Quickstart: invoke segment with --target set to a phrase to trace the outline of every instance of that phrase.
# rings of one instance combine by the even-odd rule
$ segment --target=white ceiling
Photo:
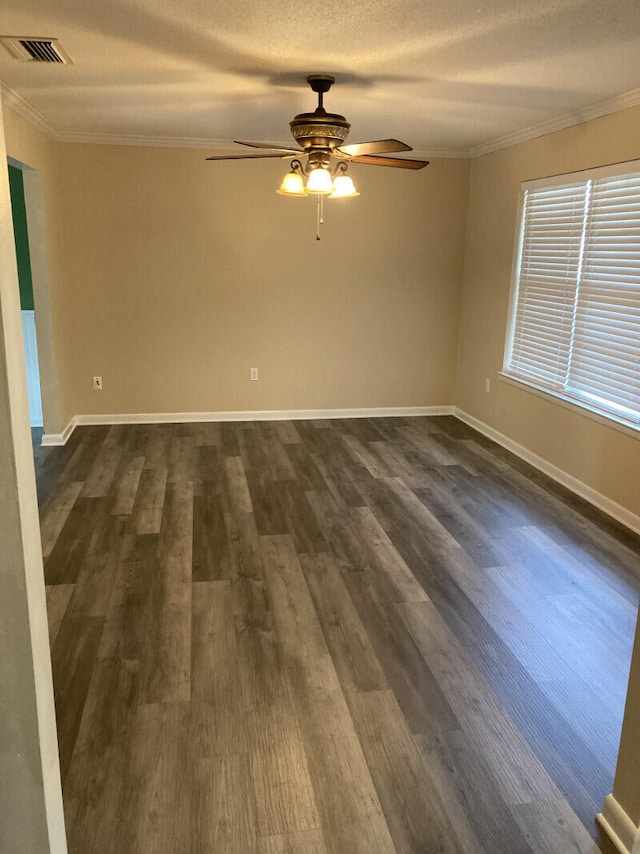
[[[218,147],[234,139],[290,142],[288,123],[296,112],[312,110],[316,100],[304,81],[310,71],[334,73],[338,81],[324,102],[328,110],[344,114],[352,125],[350,142],[393,136],[406,141],[423,154],[466,152],[574,112],[573,121],[598,102],[632,92],[615,104],[640,103],[640,68],[640,0],[328,0],[316,5],[290,0],[88,0],[3,0],[0,18],[1,35],[57,37],[75,62],[70,67],[18,62],[0,47],[0,80],[43,116],[62,138],[104,141],[135,137]]]

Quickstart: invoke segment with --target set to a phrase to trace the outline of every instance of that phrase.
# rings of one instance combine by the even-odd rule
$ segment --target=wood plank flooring
[[[70,854],[467,854],[559,854],[608,850],[593,820],[613,782],[640,585],[638,538],[457,420],[433,418],[93,427],[77,428],[66,447],[35,450],[67,831]]]

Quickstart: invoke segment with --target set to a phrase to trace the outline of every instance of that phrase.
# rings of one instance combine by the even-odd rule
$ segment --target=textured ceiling
[[[225,142],[236,138],[290,142],[288,123],[296,112],[314,109],[314,97],[303,80],[310,71],[334,73],[338,81],[326,99],[327,109],[344,114],[352,124],[350,142],[392,136],[403,139],[420,152],[464,151],[640,87],[640,0],[366,0],[328,0],[315,6],[291,0],[234,0],[54,0],[3,0],[0,21],[3,35],[57,37],[75,62],[71,67],[18,62],[0,47],[0,79],[47,119],[67,139],[76,133]]]

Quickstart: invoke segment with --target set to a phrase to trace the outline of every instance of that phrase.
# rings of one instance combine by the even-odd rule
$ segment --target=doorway
[[[8,167],[14,237],[16,252],[26,367],[30,424],[33,433],[42,433],[43,423],[42,401],[35,315],[35,307],[29,243],[23,171],[9,162]]]
[[[43,196],[39,171],[8,156],[8,169],[12,217],[18,273],[30,420],[34,444],[53,445],[65,444],[58,394],[50,300]]]

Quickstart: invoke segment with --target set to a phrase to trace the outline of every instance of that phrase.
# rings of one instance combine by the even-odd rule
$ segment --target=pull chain
[[[320,227],[324,222],[324,197],[321,193],[317,197],[317,219],[316,240],[319,241],[320,239]]]

